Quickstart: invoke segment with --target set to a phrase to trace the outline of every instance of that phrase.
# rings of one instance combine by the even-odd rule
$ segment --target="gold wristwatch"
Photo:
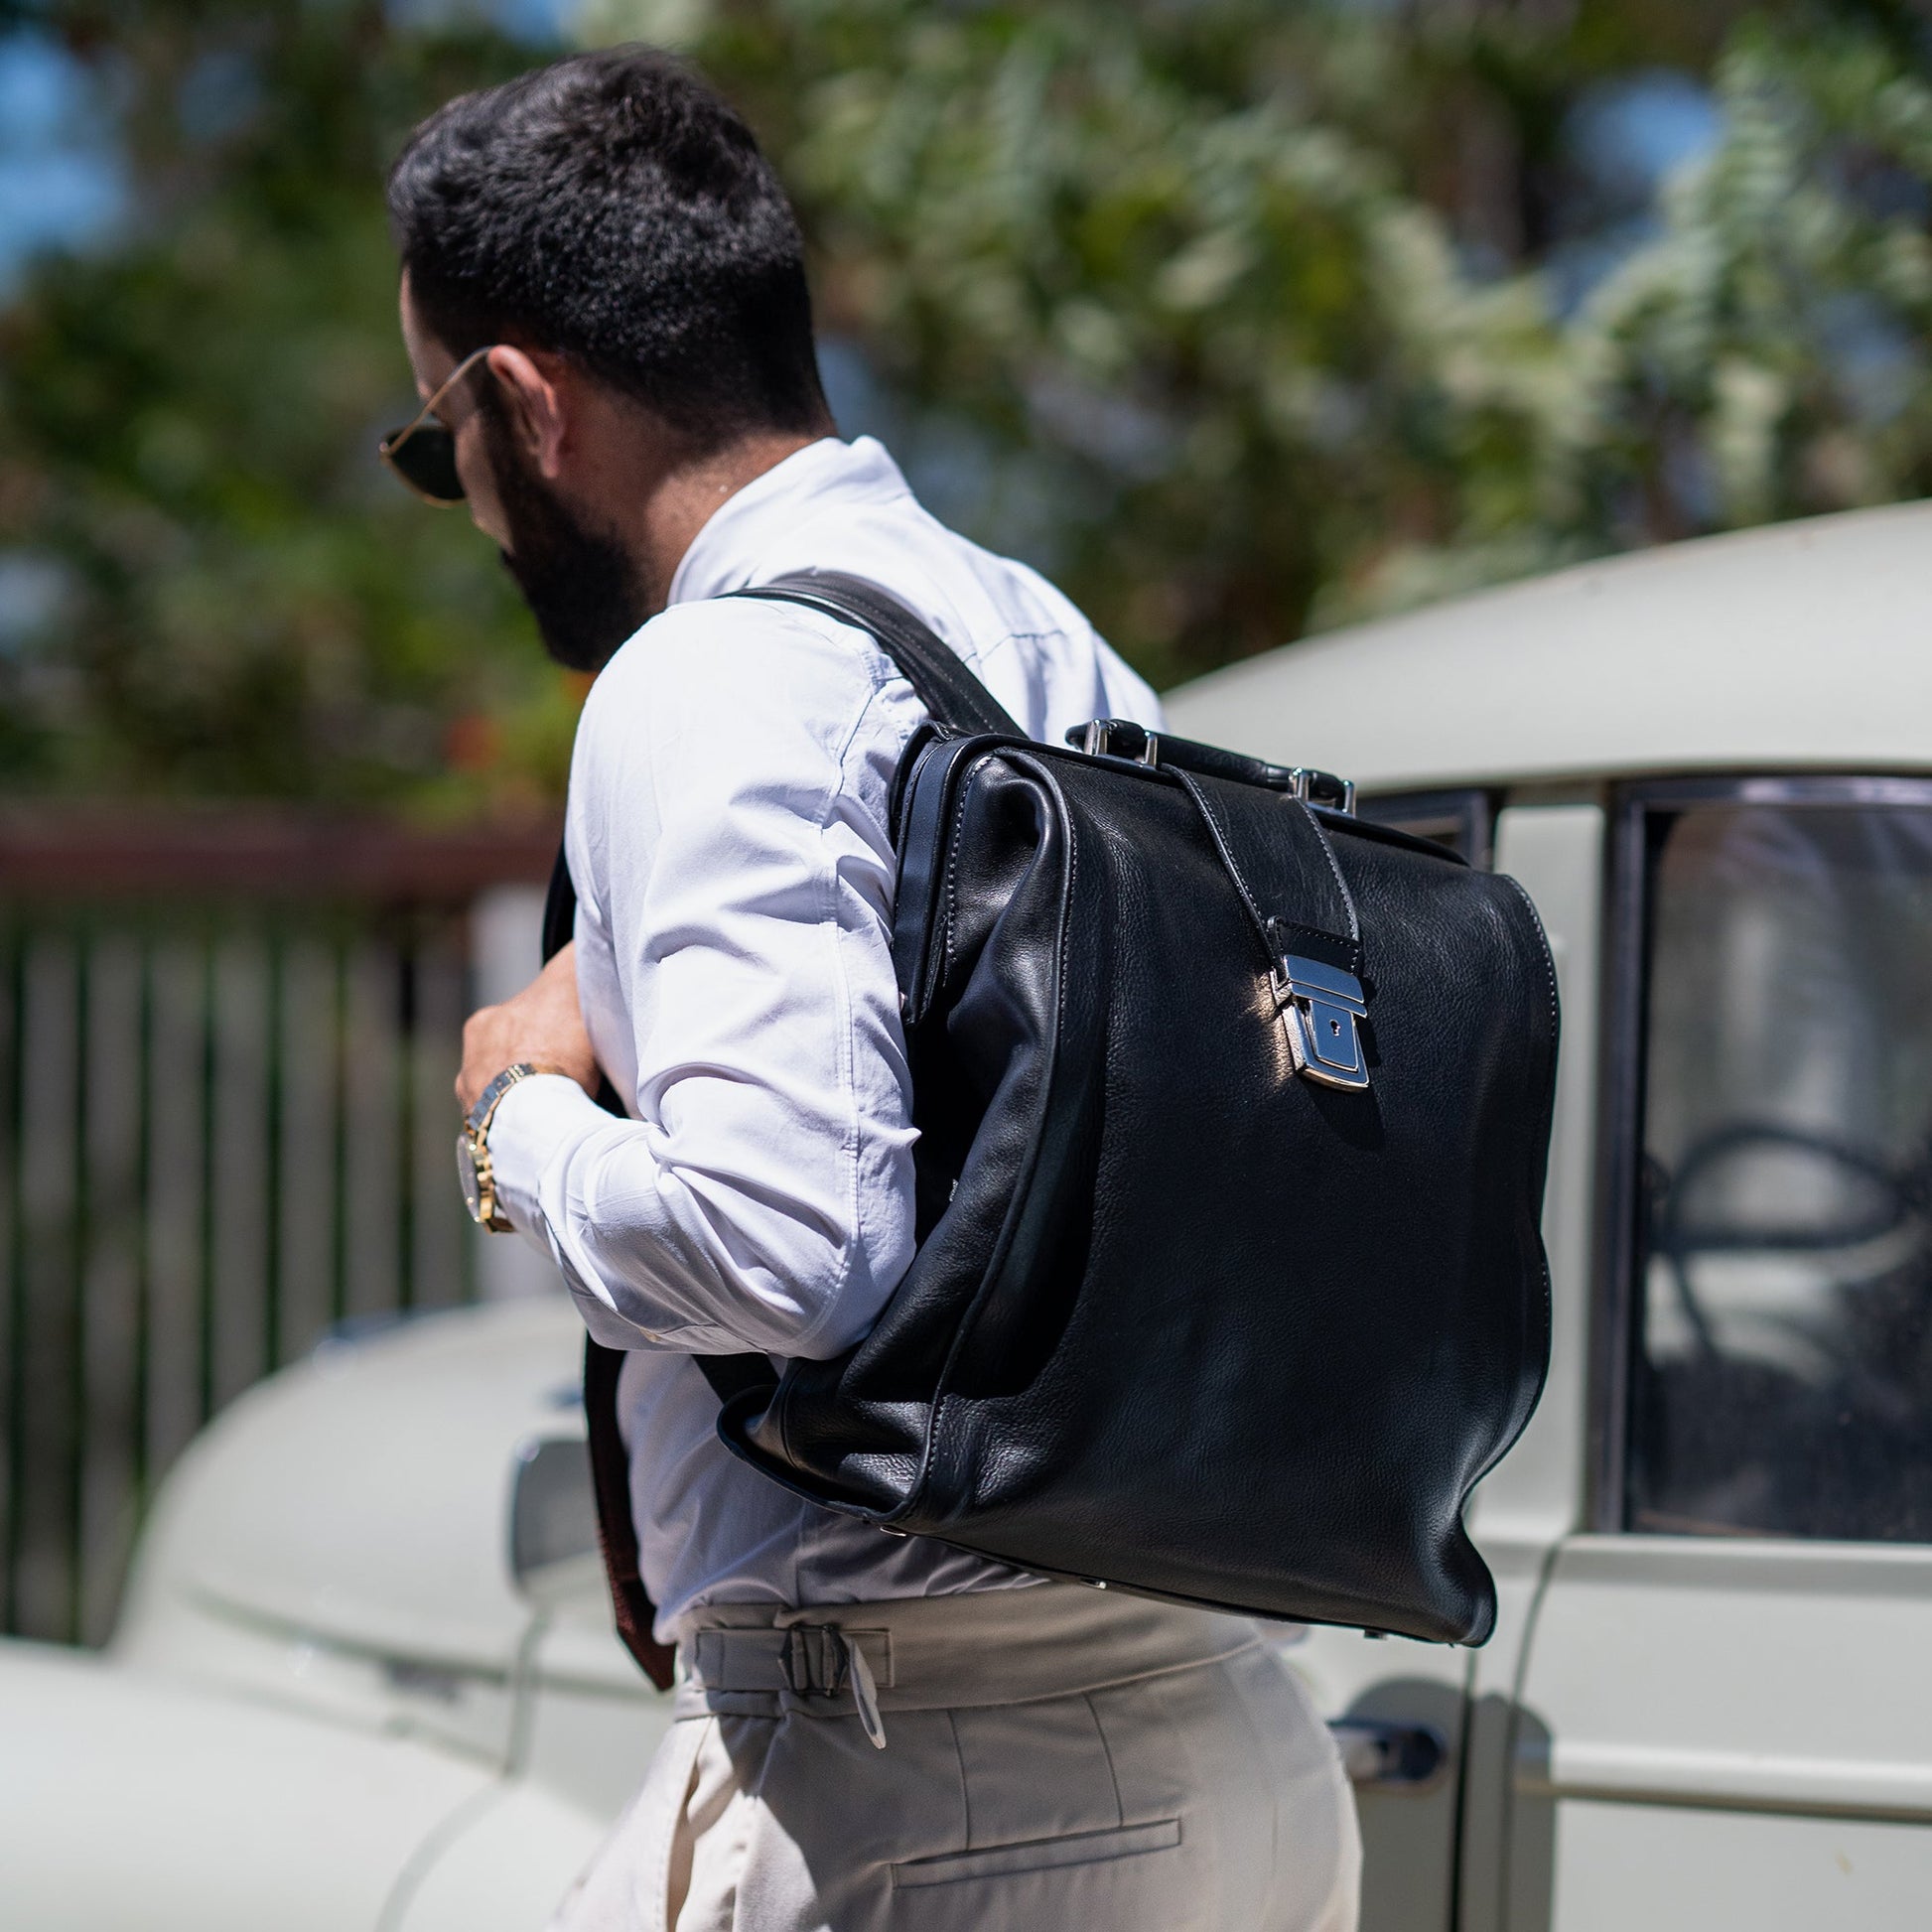
[[[559,1067],[521,1061],[504,1068],[485,1087],[468,1115],[457,1143],[458,1171],[466,1202],[473,1219],[491,1233],[514,1231],[512,1223],[499,1213],[486,1136],[492,1117],[505,1094],[519,1081],[534,1074],[563,1072]]]

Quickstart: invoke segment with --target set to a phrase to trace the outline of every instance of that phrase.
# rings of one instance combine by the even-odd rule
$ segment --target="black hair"
[[[809,433],[829,422],[817,370],[800,230],[785,195],[743,118],[688,67],[662,51],[631,45],[579,55],[450,101],[415,129],[388,177],[388,210],[417,313],[454,356],[499,341],[561,352],[709,448],[761,428]]]

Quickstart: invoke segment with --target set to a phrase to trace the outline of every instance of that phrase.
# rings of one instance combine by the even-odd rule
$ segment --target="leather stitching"
[[[1030,1135],[1025,1172],[1016,1177],[1007,1213],[987,1265],[955,1330],[937,1379],[918,1471],[895,1515],[910,1508],[927,1483],[944,1417],[956,1397],[950,1386],[956,1363],[995,1285],[1004,1270],[1037,1171],[1038,1137]],[[1066,957],[1078,872],[1078,841],[1065,797],[1049,769],[1027,759],[1059,808],[1058,821],[1065,828],[1067,852],[1064,890],[1060,894],[1054,956],[1055,976],[1054,1026],[1045,1052],[1035,1111],[1036,1118],[1045,1116],[1059,1070],[1066,996]]]
[[[1305,800],[1291,799],[1291,803],[1301,811],[1309,824],[1322,853],[1338,891],[1348,926],[1351,943],[1359,948],[1361,943],[1359,924],[1353,899],[1326,836]]]
[[[1560,1025],[1560,1006],[1554,957],[1540,913],[1528,892],[1514,876],[1506,874],[1492,874],[1515,892],[1530,912],[1538,943],[1553,1030]]]
[[[1266,948],[1268,941],[1268,921],[1261,911],[1233,855],[1230,838],[1213,801],[1190,773],[1177,769],[1173,774],[1193,799],[1205,820],[1220,857],[1244,903]]]
[[[1263,914],[1235,858],[1229,828],[1214,801],[1192,773],[1176,768],[1173,774],[1196,803],[1223,864],[1255,925],[1272,966],[1278,951],[1275,935],[1277,927],[1288,926],[1338,942],[1339,936],[1300,919],[1271,917]],[[1304,801],[1287,800],[1302,809],[1337,887],[1348,929],[1348,943],[1355,953],[1354,966],[1359,972],[1362,944],[1354,904],[1324,833]]]
[[[922,1017],[929,1005],[951,949],[949,924],[958,831],[938,861],[925,887],[930,902],[923,919],[916,955],[909,963],[910,985],[901,991]],[[907,835],[915,818],[923,819],[927,811],[917,803],[922,793],[931,800],[930,817],[940,824],[959,783],[956,768],[962,758],[948,749],[928,773],[922,758],[919,777],[907,802]],[[904,882],[903,853],[895,892],[895,942],[896,958],[897,925],[902,909],[900,890]]]
[[[959,857],[966,827],[966,813],[962,810],[956,813],[952,837],[949,842],[944,877],[943,940],[942,953],[948,973],[956,957],[956,914],[957,900],[956,885]],[[962,792],[973,774],[968,772],[962,779],[960,788]],[[929,994],[930,989],[921,989]]]
[[[1550,1012],[1552,1060],[1548,1114],[1543,1122],[1542,1143],[1547,1147],[1553,1123],[1557,1057],[1561,1042],[1561,1018],[1560,995],[1553,953],[1541,915],[1526,889],[1512,874],[1492,874],[1515,892],[1527,909],[1538,944]],[[1541,1295],[1544,1334],[1543,1371],[1518,1418],[1480,1473],[1486,1474],[1521,1435],[1547,1384],[1549,1369],[1549,1339],[1554,1329],[1554,1297],[1547,1250],[1541,1242],[1539,1228],[1537,1246],[1541,1254]]]

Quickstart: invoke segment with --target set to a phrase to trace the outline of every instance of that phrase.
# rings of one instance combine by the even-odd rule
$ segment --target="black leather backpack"
[[[929,710],[897,775],[894,951],[913,1081],[918,1252],[868,1337],[842,1357],[775,1367],[762,1356],[706,1359],[726,1446],[776,1482],[895,1534],[926,1535],[1026,1570],[1237,1612],[1479,1644],[1495,1622],[1494,1585],[1461,1524],[1468,1491],[1523,1431],[1547,1370],[1551,1311],[1540,1220],[1559,1030],[1555,975],[1537,914],[1514,880],[1471,870],[1443,848],[1358,819],[1340,781],[1099,720],[1067,750],[1031,741],[933,632],[873,585],[817,573],[741,594],[813,606],[870,630]],[[621,1630],[653,1677],[669,1675],[639,1583],[613,1399],[620,1356],[592,1345],[587,1384],[600,1506]],[[570,937],[566,877],[553,892],[550,943]]]

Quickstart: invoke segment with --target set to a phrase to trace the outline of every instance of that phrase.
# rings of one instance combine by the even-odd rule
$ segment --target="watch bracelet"
[[[482,1113],[473,1126],[468,1116],[464,1125],[478,1191],[478,1208],[472,1218],[488,1232],[515,1232],[513,1224],[500,1216],[487,1135],[503,1099],[523,1080],[539,1074],[557,1074],[570,1077],[561,1066],[545,1062],[517,1061],[502,1069],[487,1082],[472,1115]],[[486,1109],[481,1104],[487,1099]]]

